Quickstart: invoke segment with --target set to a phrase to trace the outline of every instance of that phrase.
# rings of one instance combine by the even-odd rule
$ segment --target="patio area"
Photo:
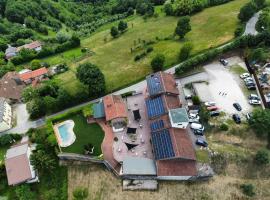
[[[113,148],[113,153],[114,159],[118,161],[118,162],[122,162],[126,156],[138,157],[142,157],[146,158],[153,159],[152,148],[150,141],[150,128],[147,122],[148,122],[146,114],[146,110],[144,96],[143,94],[138,94],[140,95],[131,96],[125,99],[127,105],[128,111],[128,115],[127,128],[120,132],[114,133],[114,141],[112,146]],[[140,118],[138,116],[138,109],[139,111]]]

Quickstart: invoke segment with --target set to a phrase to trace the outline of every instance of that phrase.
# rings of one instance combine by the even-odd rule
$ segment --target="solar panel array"
[[[175,154],[173,149],[173,145],[171,139],[170,134],[168,129],[162,129],[164,130],[153,132],[152,133],[152,142],[154,150],[154,152],[156,160],[158,160],[175,157]]]
[[[165,114],[165,109],[163,103],[162,97],[157,97],[153,99],[147,99],[146,101],[147,113],[149,118],[152,118],[160,116],[164,114]]]
[[[163,88],[159,74],[154,74],[147,77],[147,83],[148,91],[150,95],[150,96],[159,94],[163,92]]]
[[[153,122],[150,124],[151,131],[156,131],[160,129],[164,128],[164,121],[162,120],[158,120]]]

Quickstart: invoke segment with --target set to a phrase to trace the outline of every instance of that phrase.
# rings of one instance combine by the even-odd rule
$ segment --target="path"
[[[22,122],[17,124],[17,126],[7,131],[0,133],[0,135],[2,135],[8,133],[18,133],[22,134],[26,132],[29,128],[36,128],[45,125],[46,118],[41,118],[35,121],[30,121],[26,116]],[[252,35],[256,35],[258,33],[255,28],[257,22],[261,11],[255,14],[247,23],[245,29],[245,31],[243,35],[248,35],[248,34]],[[120,94],[125,93],[131,91],[141,91],[146,85],[146,79],[135,84],[115,92],[112,94]],[[46,117],[50,118],[63,113],[69,110],[79,108],[91,103],[97,102],[99,100],[97,99],[90,101],[64,110],[56,113]],[[166,70],[165,71],[165,72],[174,74],[176,68],[182,63],[180,63]],[[223,45],[218,48],[222,48],[231,43],[231,42],[228,43]],[[20,103],[19,106],[20,108]]]

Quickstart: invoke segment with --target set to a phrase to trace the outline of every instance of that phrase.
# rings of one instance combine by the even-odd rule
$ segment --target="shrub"
[[[270,160],[268,151],[264,149],[260,150],[256,153],[255,158],[255,160],[256,164],[261,165],[265,165],[269,164]]]
[[[223,131],[228,131],[229,128],[227,124],[226,123],[222,123],[220,127],[220,130]]]
[[[237,37],[241,36],[244,32],[245,26],[244,26],[241,24],[239,24],[236,29],[234,33],[235,37]]]
[[[192,96],[192,101],[194,105],[200,105],[200,100],[198,96]]]
[[[243,184],[239,187],[241,188],[243,193],[246,195],[251,197],[255,195],[255,190],[254,192],[255,188],[252,184]]]
[[[152,52],[153,51],[153,47],[148,47],[146,51],[148,53]]]
[[[191,51],[193,47],[194,46],[190,43],[185,43],[181,49],[179,53],[179,61],[183,61],[189,58]]]
[[[88,196],[88,192],[87,188],[76,188],[73,192],[73,194],[74,200],[83,200],[87,198]]]

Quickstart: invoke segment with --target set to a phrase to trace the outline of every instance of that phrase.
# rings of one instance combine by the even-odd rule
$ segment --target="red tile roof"
[[[192,160],[196,160],[195,151],[190,138],[186,129],[181,129],[171,128],[170,130],[170,134],[173,145],[174,150],[175,154],[175,157],[179,158]]]
[[[118,118],[126,118],[127,116],[127,112],[126,105],[121,96],[119,95],[108,95],[103,98],[104,103],[104,107],[105,111],[106,121],[109,121]]]
[[[41,46],[41,43],[38,41],[34,41],[28,44],[22,45],[24,46],[17,47],[17,51],[19,51],[24,48],[27,49],[34,49]]]
[[[20,75],[20,79],[23,81],[30,80],[28,79],[33,79],[40,76],[47,74],[48,72],[47,68],[44,67],[33,71],[32,71],[21,74]]]
[[[175,159],[173,160],[160,160],[156,161],[157,167],[157,176],[196,176],[197,174],[196,161],[188,160]]]
[[[178,96],[164,95],[163,94],[163,99],[164,105],[167,110],[167,111],[173,109],[175,109],[181,107],[181,104]]]
[[[173,75],[168,73],[162,72],[160,72],[160,76],[162,81],[165,92],[168,93],[179,95],[179,91],[178,89]]]

